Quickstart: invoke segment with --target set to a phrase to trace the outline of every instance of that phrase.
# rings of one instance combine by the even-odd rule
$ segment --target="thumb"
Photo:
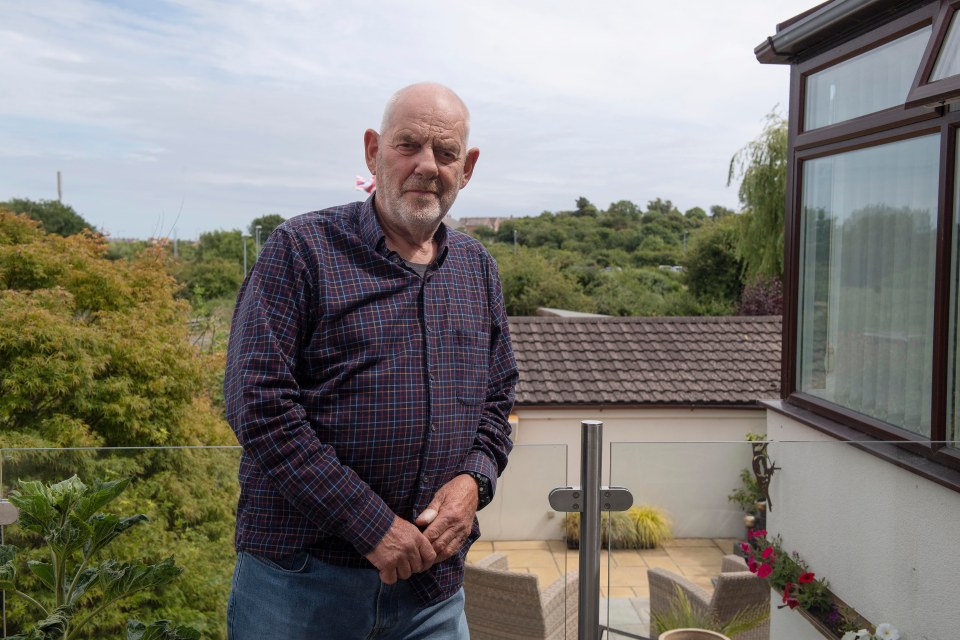
[[[420,514],[415,521],[417,525],[421,525],[422,526],[431,524],[435,519],[439,512],[431,505]]]

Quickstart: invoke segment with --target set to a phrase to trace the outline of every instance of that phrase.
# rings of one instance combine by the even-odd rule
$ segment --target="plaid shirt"
[[[240,291],[230,336],[225,383],[226,414],[243,448],[236,536],[236,548],[277,559],[305,550],[327,563],[371,568],[365,557],[390,529],[395,514],[412,522],[443,484],[464,471],[482,472],[494,486],[511,450],[509,418],[517,375],[496,263],[479,242],[442,224],[436,234],[437,257],[422,279],[386,246],[371,199],[299,216],[285,222],[271,234]],[[471,537],[459,554],[409,579],[424,604],[445,600],[460,588],[466,551],[480,533],[475,519]]]

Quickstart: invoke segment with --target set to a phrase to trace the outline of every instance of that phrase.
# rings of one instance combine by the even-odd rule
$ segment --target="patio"
[[[614,550],[610,555],[605,549],[601,554],[601,624],[607,625],[609,614],[609,626],[636,635],[647,636],[649,629],[649,591],[646,571],[650,568],[664,568],[686,577],[706,589],[712,590],[711,579],[719,573],[722,556],[731,552],[735,540],[722,538],[681,538],[667,542],[660,548],[645,550]],[[472,548],[468,555],[468,562],[475,562],[494,552],[508,555],[510,570],[537,574],[541,588],[547,587],[562,575],[579,567],[579,551],[568,550],[563,540],[535,541],[485,541],[481,539]],[[610,638],[620,637],[614,632]]]

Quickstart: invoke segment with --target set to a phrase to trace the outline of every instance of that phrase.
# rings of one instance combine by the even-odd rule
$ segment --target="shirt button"
[[[438,429],[438,427],[436,423],[431,423],[429,427],[430,431],[432,432],[436,432]]]

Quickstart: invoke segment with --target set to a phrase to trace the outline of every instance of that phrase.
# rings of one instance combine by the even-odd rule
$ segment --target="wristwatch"
[[[480,473],[472,471],[465,471],[464,474],[468,475],[474,479],[478,486],[478,503],[477,510],[479,511],[488,505],[492,501],[493,495],[490,480],[484,475]]]

